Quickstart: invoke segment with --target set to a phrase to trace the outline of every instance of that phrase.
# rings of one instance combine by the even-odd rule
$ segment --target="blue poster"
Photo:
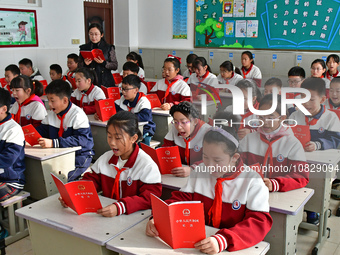
[[[187,0],[173,0],[173,39],[187,39]]]

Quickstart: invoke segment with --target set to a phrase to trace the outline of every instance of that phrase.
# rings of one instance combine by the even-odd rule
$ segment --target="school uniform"
[[[81,91],[77,89],[72,93],[71,98],[71,102],[82,108],[87,115],[96,113],[95,104],[95,100],[99,101],[100,100],[106,99],[105,93],[104,93],[102,89],[97,86],[94,86],[92,83],[90,87],[87,91]]]
[[[219,253],[226,249],[229,252],[248,248],[262,241],[271,228],[273,221],[269,213],[269,193],[267,188],[258,174],[243,164],[241,159],[236,167],[237,172],[226,175],[227,179],[217,178],[209,173],[204,172],[204,163],[202,163],[195,168],[195,171],[191,171],[189,178],[186,185],[178,191],[172,192],[172,197],[164,202],[169,204],[179,201],[203,201],[205,218],[205,224],[215,227],[219,229],[213,237],[218,241],[219,247]],[[215,203],[221,202],[221,210],[215,210]],[[218,197],[216,191],[220,191],[222,196]],[[241,167],[245,168],[245,171],[240,171]],[[218,183],[221,183],[222,190],[220,189]]]
[[[239,69],[241,69],[241,73],[244,79],[252,79],[257,83],[258,87],[261,87],[262,75],[262,74],[259,68],[256,66],[252,64],[251,65],[249,69],[245,69],[243,66]]]
[[[14,119],[19,125],[24,126],[30,124],[31,124],[35,127],[39,126],[47,114],[45,107],[40,98],[34,94],[33,94],[21,104],[19,105],[17,101],[15,102],[9,111],[9,112],[13,114]]]
[[[327,98],[324,104],[324,106],[327,108],[325,109],[340,110],[340,105],[336,106],[332,101],[330,98],[328,100]]]
[[[267,134],[259,132],[252,133],[246,136],[240,142],[239,150],[242,152],[241,157],[246,165],[252,165],[260,162],[261,167],[268,167],[263,169],[264,177],[269,178],[273,186],[273,191],[285,192],[287,191],[304,187],[308,184],[309,178],[308,169],[305,168],[306,164],[306,158],[304,150],[301,143],[294,135],[291,129],[286,127],[281,127],[270,134]],[[279,170],[275,171],[275,169],[270,170],[269,166],[274,167]],[[287,168],[289,170],[287,173],[283,167]]]
[[[241,80],[243,80],[243,77],[240,75],[234,72],[233,73],[232,77],[228,79],[224,79],[221,75],[220,73],[217,77],[218,81],[219,84],[226,84],[235,85]]]
[[[93,139],[88,119],[84,111],[73,103],[69,102],[67,108],[63,111],[57,114],[50,110],[40,126],[36,128],[42,137],[52,139],[54,148],[63,148],[81,146],[81,149],[76,151],[75,164],[76,169],[68,173],[68,181],[74,180],[80,176],[90,165],[94,154],[93,147]]]
[[[194,72],[189,78],[188,82],[187,82],[189,86],[194,85],[199,86],[200,83],[203,83],[209,85],[213,87],[215,87],[219,84],[217,78],[214,74],[208,71],[201,77],[197,76],[196,72],[195,74]]]
[[[149,209],[151,208],[151,201],[150,197],[151,193],[160,197],[162,193],[161,177],[160,172],[156,164],[149,155],[148,155],[135,144],[135,147],[128,160],[123,160],[119,157],[114,155],[113,151],[109,151],[105,153],[100,157],[96,161],[91,168],[92,172],[85,173],[82,180],[92,180],[98,192],[103,191],[103,196],[119,200],[113,204],[117,205],[118,215],[124,214],[130,214],[137,211]]]
[[[139,93],[140,92],[141,92],[146,95],[147,93],[147,88],[144,82],[141,80],[140,85]],[[122,87],[122,83],[119,83],[117,87],[121,88]]]
[[[140,122],[148,122],[147,124],[143,126],[143,134],[149,133],[149,135],[153,136],[155,132],[156,126],[156,125],[153,121],[150,101],[148,99],[142,92],[138,92],[136,95],[135,99],[131,102],[130,101],[125,99],[125,98],[123,94],[120,99],[116,100],[115,103],[116,111],[129,111],[137,115],[139,123]]]
[[[0,184],[1,182],[0,189],[1,189],[0,193],[1,195],[0,200],[10,196],[12,194],[8,194],[2,192],[5,190],[2,190],[3,183],[9,186],[14,190],[16,189],[21,190],[24,188],[25,180],[24,172],[25,170],[25,151],[24,153],[25,140],[23,132],[21,126],[16,123],[12,118],[12,114],[8,114],[8,116],[0,122]]]
[[[188,69],[183,72],[183,77],[184,79],[189,78],[192,74],[192,72]]]
[[[145,76],[145,72],[140,66],[137,74],[137,75],[140,79],[144,80]],[[123,75],[123,69],[120,74],[122,77]]]
[[[329,69],[326,73],[326,77],[324,77],[330,81],[334,78],[340,76],[340,74],[338,70],[337,71],[335,74],[331,75],[329,72]]]
[[[325,106],[321,105],[321,111],[313,117],[305,116],[302,111],[298,110],[291,114],[289,118],[296,120],[298,125],[309,125],[310,127],[311,141],[315,142],[317,151],[318,150],[337,149],[340,143],[340,123],[339,119],[335,113],[326,109],[325,110]]]
[[[289,116],[294,112],[296,111],[296,106],[293,104],[287,104],[287,106],[288,116]],[[294,95],[294,99],[301,99],[301,93],[295,93]]]
[[[322,78],[325,82],[326,89],[330,89],[330,80],[326,78],[322,77]]]
[[[211,126],[199,119],[189,139],[184,139],[178,132],[176,128],[172,126],[167,134],[164,139],[164,143],[162,147],[178,146],[182,163],[186,165],[191,165],[196,162],[202,160],[202,151],[203,137],[207,131]],[[189,124],[192,125],[194,124]]]
[[[37,81],[45,80],[38,69],[39,68],[33,67],[32,70],[33,68],[33,72],[30,77],[31,80],[39,80]]]
[[[151,89],[150,94],[157,94],[162,104],[167,103],[174,104],[178,104],[182,101],[191,101],[191,95],[190,88],[186,82],[185,82],[181,79],[174,79],[173,81],[169,82],[169,81],[165,79],[160,79],[162,80],[158,80],[154,87]]]

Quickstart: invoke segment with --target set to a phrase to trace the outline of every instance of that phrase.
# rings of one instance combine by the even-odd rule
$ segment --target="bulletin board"
[[[14,9],[10,9],[0,8],[0,47],[31,47],[38,46],[37,22],[35,10]]]
[[[320,51],[340,51],[340,0],[229,0],[195,0],[195,47],[218,48],[247,49],[305,50]]]

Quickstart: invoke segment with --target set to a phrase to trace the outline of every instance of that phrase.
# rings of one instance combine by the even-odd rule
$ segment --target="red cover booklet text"
[[[162,147],[155,149],[143,143],[141,143],[141,146],[144,151],[151,157],[158,166],[161,173],[162,174],[171,174],[171,170],[174,168],[183,166],[182,165],[181,160],[179,152],[178,146],[166,147]]]
[[[25,141],[31,145],[32,146],[39,144],[38,141],[39,138],[43,138],[42,137],[34,127],[32,124],[28,124],[30,125],[23,126],[22,129],[25,137]]]
[[[115,106],[114,99],[107,99],[103,100],[98,100],[100,101],[95,100],[95,106],[96,112],[100,120],[104,122],[110,119],[110,117],[116,114],[116,110]]]
[[[310,129],[308,125],[296,125],[295,127],[291,127],[292,131],[293,131],[294,135],[301,143],[303,147],[311,140]]]
[[[105,60],[105,58],[103,54],[102,50],[98,49],[94,49],[91,51],[80,51],[80,52],[84,59],[89,59],[94,60],[92,59],[97,58],[99,57],[103,60]]]
[[[121,98],[119,87],[107,87],[101,86],[101,88],[103,91],[107,99],[112,99],[117,100]]]
[[[51,174],[61,196],[64,202],[79,215],[90,212],[97,212],[97,210],[102,208],[100,200],[93,182],[91,181],[83,180],[71,182],[64,184],[58,177],[51,173]]]
[[[151,200],[154,222],[160,238],[174,249],[183,248],[194,248],[194,244],[206,238],[204,213],[203,204],[199,201],[188,201],[176,202],[169,205],[155,195],[151,194]]]
[[[146,96],[150,102],[151,106],[151,109],[158,107],[162,106],[161,105],[161,103],[157,95],[158,94],[150,94],[146,95]]]

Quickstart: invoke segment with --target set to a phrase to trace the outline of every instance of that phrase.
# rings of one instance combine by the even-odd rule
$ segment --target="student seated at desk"
[[[326,99],[325,104],[326,109],[339,110],[340,110],[340,77],[336,77],[332,79],[330,83],[330,88],[329,97],[330,98]]]
[[[115,101],[116,111],[128,111],[134,113],[137,117],[139,122],[149,122],[143,126],[143,142],[150,146],[151,137],[154,135],[156,126],[153,121],[150,101],[146,97],[143,92],[139,92],[140,84],[140,78],[136,75],[131,74],[123,78],[122,85],[122,94],[121,98]]]
[[[18,62],[19,65],[20,73],[27,76],[31,79],[33,80],[37,80],[42,81],[40,80],[45,80],[40,73],[38,68],[34,67],[33,68],[33,63],[30,59],[26,58],[23,59]]]
[[[98,192],[102,190],[103,196],[119,200],[116,202],[97,211],[98,213],[106,217],[112,217],[124,214],[130,214],[137,211],[151,209],[151,201],[150,197],[151,193],[161,197],[162,191],[161,178],[159,170],[156,164],[149,155],[148,155],[135,143],[142,137],[139,129],[137,116],[130,112],[126,111],[121,111],[111,117],[107,124],[107,140],[111,150],[105,153],[99,158],[91,168],[92,172],[85,173],[82,180],[92,180]],[[61,198],[58,199],[65,205]]]
[[[219,85],[220,84],[230,84],[234,85],[237,84],[238,81],[243,80],[243,78],[240,74],[240,70],[236,67],[233,65],[231,61],[224,61],[220,66],[220,73],[217,77]]]
[[[14,78],[20,75],[20,71],[19,67],[13,64],[9,65],[5,68],[5,79],[7,84],[2,84],[0,85],[11,93],[10,84],[13,78]],[[16,100],[15,100],[13,96],[12,95],[11,101],[11,105],[15,103]]]
[[[83,109],[87,115],[96,113],[95,104],[95,100],[99,101],[106,98],[105,94],[102,89],[97,86],[95,86],[96,82],[95,75],[94,71],[87,68],[80,68],[76,70],[75,78],[77,89],[72,93],[71,98],[71,102]]]
[[[172,173],[176,176],[180,177],[184,177],[189,176],[190,172],[190,165],[202,159],[202,143],[203,137],[208,128],[212,127],[200,119],[199,118],[199,113],[193,104],[185,101],[173,106],[170,110],[170,113],[173,118],[173,125],[165,137],[163,147],[174,146],[178,146],[181,158],[182,164],[187,165],[186,167],[180,167],[172,169]]]
[[[291,68],[288,73],[288,81],[289,87],[296,88],[300,88],[302,83],[306,76],[305,71],[302,67],[296,66],[295,66]],[[296,111],[295,105],[291,104],[289,104],[288,106],[287,104],[288,111],[288,115],[292,114],[295,110]],[[301,98],[301,93],[295,93],[294,96],[294,98]]]
[[[318,78],[320,78],[324,80],[326,87],[326,89],[329,89],[330,85],[330,80],[326,78],[325,79],[326,71],[326,65],[324,60],[320,59],[315,59],[311,64],[311,77]]]
[[[81,150],[76,151],[75,164],[75,170],[68,172],[68,181],[77,180],[81,175],[90,165],[94,153],[92,149],[94,144],[92,135],[88,119],[85,113],[77,106],[70,101],[72,91],[68,83],[62,80],[54,80],[45,89],[49,103],[50,109],[47,116],[43,120],[37,130],[43,138],[38,139],[40,146],[44,148],[61,148],[81,146]]]
[[[141,79],[143,79],[145,78],[145,74],[144,67],[141,55],[137,54],[138,53],[131,51],[133,52],[128,53],[126,57],[126,61],[129,62],[131,62],[137,65],[138,69],[137,74]],[[123,70],[120,74],[122,77],[123,75],[124,68]]]
[[[189,54],[186,58],[186,63],[187,71],[186,69],[183,73],[183,77],[184,81],[186,81],[187,82],[190,76],[194,73],[193,68],[193,63],[198,56],[197,55],[192,53],[193,54]]]
[[[238,151],[238,141],[236,137],[236,133],[233,128],[224,126],[223,128],[211,127],[204,136],[203,141],[203,163],[199,164],[191,173],[186,185],[179,191],[172,192],[172,197],[164,202],[169,204],[179,201],[202,201],[204,205],[205,224],[221,229],[216,234],[200,241],[195,244],[195,248],[204,253],[213,254],[226,250],[230,252],[247,248],[252,246],[262,241],[272,226],[272,219],[269,213],[269,192],[259,175],[244,165],[242,160]],[[152,218],[148,223],[146,229],[147,236],[159,236]]]
[[[243,51],[241,55],[241,61],[242,65],[241,70],[242,73],[240,74],[242,75],[244,79],[251,79],[255,81],[258,87],[261,87],[262,78],[262,74],[260,70],[255,64],[254,57],[253,59],[253,54],[249,51]]]
[[[129,62],[128,60],[123,66],[123,78],[127,76],[128,75],[132,74],[137,75],[138,73],[139,68],[137,64],[133,62]],[[138,90],[146,95],[148,91],[146,86],[143,82],[143,79],[139,77],[140,79],[140,90]],[[117,86],[121,88],[122,84],[120,84]]]
[[[180,61],[177,57],[173,57],[169,56],[171,57],[166,58],[164,62],[163,71],[166,78],[159,80],[151,90],[150,94],[154,93],[158,96],[162,104],[161,106],[162,110],[170,110],[171,106],[178,103],[182,101],[191,101],[191,96],[190,89],[186,82],[183,79],[180,72]]]
[[[42,101],[39,97],[43,94],[43,85],[38,81],[32,81],[28,76],[22,75],[15,78],[11,81],[10,87],[12,91],[14,97],[16,101],[13,105],[9,112],[13,114],[14,120],[22,126],[26,125],[31,124],[35,127],[39,126],[47,114],[45,107]]]
[[[24,150],[25,140],[22,128],[12,119],[12,115],[8,112],[11,101],[10,93],[6,90],[0,87],[0,170],[0,202],[1,202],[19,193],[24,187],[25,179],[24,175],[25,167],[25,154]]]
[[[304,150],[301,143],[294,135],[290,127],[281,126],[281,122],[286,119],[286,116],[281,116],[281,96],[277,95],[277,100],[278,104],[275,110],[272,114],[264,116],[257,116],[264,122],[262,127],[257,128],[257,132],[247,135],[240,143],[241,156],[245,164],[250,165],[259,163],[264,173],[264,182],[270,191],[276,191],[283,192],[304,187],[309,183],[309,174],[306,165],[306,158]],[[259,110],[263,111],[270,109],[273,103],[273,95],[270,94],[263,97],[259,105]],[[274,167],[278,169],[290,169],[290,172],[284,171],[271,171],[269,167]]]
[[[272,94],[274,86],[275,88],[276,86],[279,96],[281,93],[282,83],[281,79],[273,77],[273,78],[268,79],[265,83],[264,88],[264,95],[271,94]]]

